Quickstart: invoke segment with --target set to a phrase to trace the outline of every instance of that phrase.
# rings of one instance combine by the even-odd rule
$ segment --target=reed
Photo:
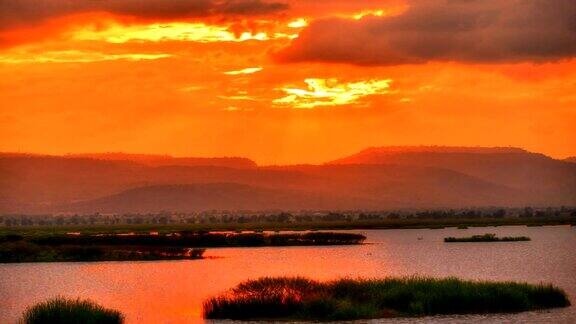
[[[40,245],[83,245],[87,246],[102,245],[114,246],[121,245],[189,247],[224,247],[273,246],[312,245],[339,245],[360,244],[366,239],[365,235],[350,233],[324,232],[316,232],[281,234],[251,233],[203,233],[182,231],[163,235],[135,234],[131,235],[102,234],[94,235],[50,235],[31,238],[31,242]]]
[[[524,283],[502,282],[466,281],[454,278],[438,279],[419,277],[393,278],[373,280],[361,279],[344,279],[326,282],[320,282],[300,277],[284,277],[270,278],[266,277],[256,280],[250,280],[242,283],[225,294],[208,299],[203,304],[204,317],[209,319],[258,320],[266,319],[271,320],[347,320],[405,316],[422,316],[442,314],[461,314],[515,312],[556,307],[565,307],[570,305],[567,295],[561,289],[548,285],[532,285]]]
[[[264,233],[220,233],[180,231],[162,234],[132,234],[128,235],[112,234],[86,234],[64,235],[60,234],[25,237],[18,235],[12,235],[0,236],[0,263],[17,262],[85,261],[114,261],[202,259],[206,247],[249,247],[272,246],[308,246],[331,245],[350,245],[361,244],[367,238],[363,235],[351,233],[321,232],[289,233],[274,234]]]
[[[124,322],[124,316],[118,311],[105,308],[89,300],[73,299],[67,299],[62,297],[58,297],[35,305],[27,309],[24,314],[21,322],[27,324],[44,324],[48,323],[53,324],[116,324]]]

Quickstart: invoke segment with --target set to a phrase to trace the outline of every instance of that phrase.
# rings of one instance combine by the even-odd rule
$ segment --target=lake
[[[376,277],[418,275],[438,277],[454,276],[466,279],[525,281],[531,283],[551,283],[562,288],[569,294],[572,304],[576,304],[576,227],[564,226],[537,227],[511,226],[478,228],[459,230],[455,228],[437,229],[365,230],[344,231],[366,234],[368,244],[352,246],[233,248],[207,249],[205,260],[135,262],[49,263],[0,264],[0,323],[15,323],[26,307],[56,295],[89,298],[107,307],[118,309],[126,315],[128,323],[202,323],[202,301],[206,298],[222,292],[247,279],[254,279],[262,276],[297,275],[323,280],[344,277]],[[460,316],[442,316],[421,318],[362,321],[373,323],[406,323],[410,322],[469,323],[517,322],[576,323],[576,305],[567,308],[515,314]],[[467,236],[494,232],[499,236],[530,236],[532,242],[443,243],[445,236]]]

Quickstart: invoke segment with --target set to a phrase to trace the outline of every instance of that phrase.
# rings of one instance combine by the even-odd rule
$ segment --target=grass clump
[[[62,297],[59,297],[37,304],[27,309],[24,314],[21,322],[25,324],[44,324],[48,323],[53,324],[116,324],[124,322],[124,316],[118,311],[105,308],[89,300],[73,299],[67,299]]]
[[[256,280],[250,280],[242,283],[225,294],[205,300],[203,307],[204,317],[209,319],[260,320],[266,319],[311,320],[346,320],[406,316],[423,316],[443,314],[461,314],[484,313],[515,312],[556,307],[565,307],[570,305],[567,295],[561,289],[548,285],[532,285],[524,283],[504,282],[488,282],[466,281],[454,278],[439,279],[415,277],[372,280],[362,279],[344,279],[326,282],[320,282],[300,277],[286,277],[270,278],[266,277]]]
[[[449,237],[445,238],[444,241],[449,243],[452,242],[502,242],[525,241],[530,241],[531,239],[525,236],[515,237],[502,237],[500,238],[495,235],[497,234],[486,234],[482,235],[474,235],[470,237],[461,237],[463,238]]]

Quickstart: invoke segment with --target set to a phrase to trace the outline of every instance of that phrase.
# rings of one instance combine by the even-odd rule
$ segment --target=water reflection
[[[576,243],[576,230],[567,226],[530,228],[525,227],[472,228],[467,230],[446,229],[359,231],[367,235],[369,244],[360,246],[320,247],[242,248],[209,249],[205,255],[216,257],[203,260],[181,261],[14,264],[0,264],[0,322],[15,322],[26,306],[56,295],[88,297],[103,305],[121,310],[131,323],[182,323],[201,322],[201,301],[234,286],[241,281],[262,276],[299,275],[325,280],[341,277],[376,277],[410,275],[416,274],[441,277],[450,276],[473,279],[526,281],[534,283],[551,282],[565,289],[576,303],[576,254],[572,253]],[[509,315],[436,317],[418,320],[422,322],[523,322],[528,321],[551,322],[576,322],[576,312],[574,306],[566,309]],[[531,242],[489,243],[460,243],[446,244],[441,241],[446,236],[464,236],[488,233],[510,236],[526,235],[532,238]],[[391,322],[404,323],[405,319],[396,319]]]

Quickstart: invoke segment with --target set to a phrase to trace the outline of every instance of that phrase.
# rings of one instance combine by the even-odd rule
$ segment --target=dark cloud
[[[280,2],[268,2],[261,0],[0,0],[0,29],[32,24],[43,21],[49,18],[65,15],[78,13],[99,11],[145,18],[160,18],[158,19],[197,17],[216,15],[242,15],[247,16],[273,14],[287,9],[287,5]]]
[[[267,3],[260,0],[255,0],[233,1],[229,0],[224,2],[220,5],[219,9],[222,13],[236,15],[264,15],[275,12],[283,11],[288,9],[288,5],[284,3],[275,2]]]
[[[530,61],[536,62],[557,60],[576,56],[576,0],[411,0],[409,9],[400,15],[392,17],[367,17],[359,21],[346,19],[330,19],[318,21],[312,24],[287,48],[276,55],[280,61],[316,61],[339,62],[366,65],[390,65],[436,61],[453,61],[483,63]]]

